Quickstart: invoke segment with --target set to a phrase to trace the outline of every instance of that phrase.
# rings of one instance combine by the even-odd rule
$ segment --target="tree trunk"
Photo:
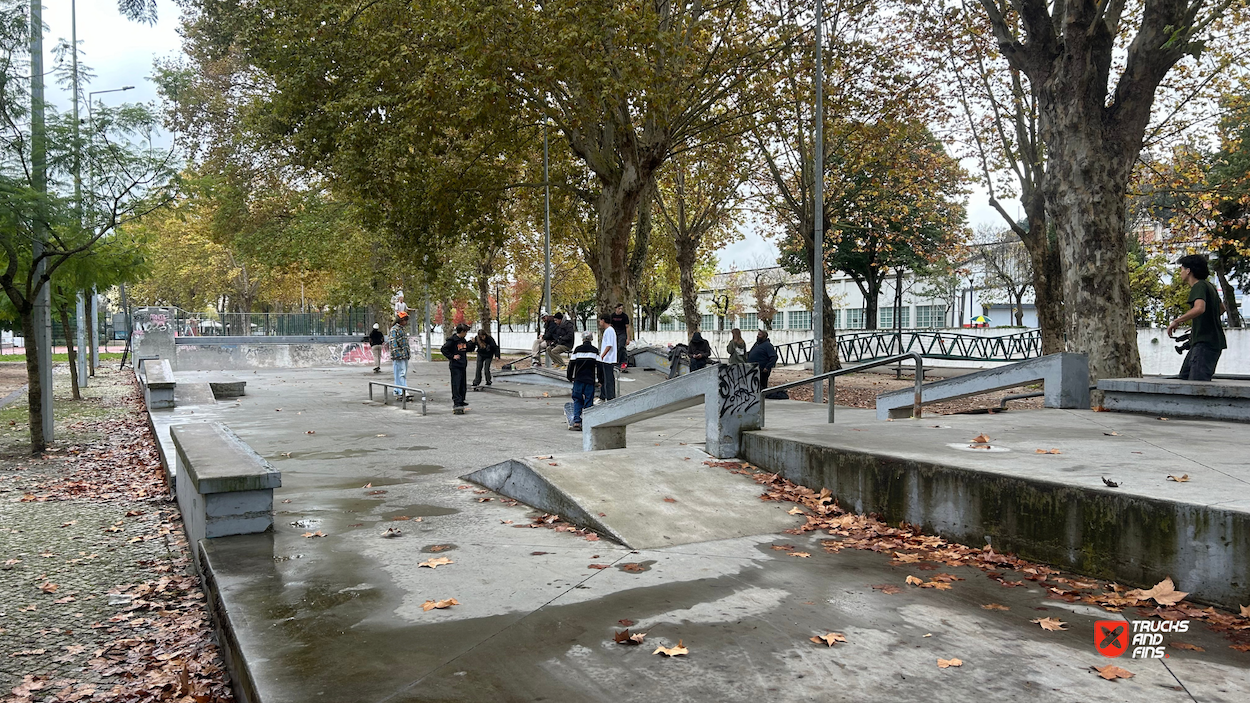
[[[631,307],[631,303],[638,300],[638,293],[641,281],[645,271],[649,242],[653,227],[652,208],[656,185],[653,175],[647,178],[645,187],[639,198],[637,209],[637,218],[628,270],[626,308]]]
[[[865,297],[864,320],[866,330],[875,330],[878,328],[879,293],[880,295],[881,279],[874,280],[874,277],[870,276],[864,281],[867,288]]]
[[[1217,276],[1228,317],[1228,327],[1238,329],[1243,328],[1243,321],[1237,306],[1235,289],[1228,280],[1222,264],[1222,259],[1217,259],[1213,268]]]
[[[1041,337],[1042,354],[1058,353],[1065,350],[1065,329],[1061,258],[1057,241],[1050,236],[1044,213],[1039,207],[1036,212],[1029,212],[1029,235],[1021,238],[1030,257],[1035,305]]]
[[[816,284],[816,273],[813,267],[809,267],[809,274],[810,286],[813,291],[819,291],[812,296],[821,300],[817,310],[813,310],[812,315],[822,315],[822,342],[821,347],[823,351],[822,364],[824,368],[820,370],[814,369],[814,375],[829,371],[841,369],[840,358],[837,343],[837,336],[834,313],[831,300],[822,286],[819,290]]]
[[[31,454],[40,454],[47,448],[46,439],[43,434],[42,415],[42,389],[38,362],[39,342],[33,319],[33,309],[19,310],[22,332],[25,339],[26,362],[28,386],[28,420],[30,428],[31,446]]]
[[[72,393],[72,400],[81,400],[78,372],[76,361],[76,352],[70,328],[69,317],[67,308],[62,307],[58,310],[67,344],[67,352],[70,369]]]
[[[650,174],[641,178],[633,164],[627,164],[625,174],[615,183],[610,183],[601,178],[599,199],[597,204],[598,222],[599,266],[596,272],[597,302],[601,313],[608,313],[619,303],[631,307],[629,242],[636,212]]]
[[[701,317],[698,305],[698,292],[694,277],[695,262],[698,246],[698,242],[692,238],[679,234],[675,241],[677,249],[676,257],[679,270],[679,283],[681,295],[683,315],[685,319],[686,329],[688,338],[696,332],[701,331]]]
[[[479,321],[480,329],[489,331],[491,326],[492,314],[490,303],[490,280],[492,273],[490,264],[485,262],[479,265],[477,275],[477,285],[479,297]]]

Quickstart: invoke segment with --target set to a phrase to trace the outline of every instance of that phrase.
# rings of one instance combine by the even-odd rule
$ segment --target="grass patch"
[[[25,364],[26,360],[25,353],[19,354],[8,354],[0,355],[0,363],[18,363]],[[99,358],[101,362],[108,360],[120,360],[122,356],[122,352],[108,352],[99,354]],[[68,353],[55,353],[51,355],[53,362],[69,362]]]

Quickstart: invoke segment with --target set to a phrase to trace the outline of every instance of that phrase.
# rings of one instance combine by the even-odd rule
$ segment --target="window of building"
[[[660,319],[659,327],[660,331],[676,331],[676,320],[670,317],[665,316]]]
[[[787,329],[811,329],[812,325],[811,311],[805,310],[793,310],[787,312]]]
[[[880,308],[878,312],[878,327],[882,329],[888,329],[896,327],[894,317],[895,307],[891,306]],[[899,308],[899,318],[901,323],[901,327],[905,328],[909,327],[910,308],[906,306]]]
[[[760,329],[757,313],[747,313],[739,316],[738,321],[738,327],[743,330],[748,331],[755,331]]]
[[[701,330],[706,331],[712,331],[716,329],[716,316],[712,314],[704,314],[701,318]]]
[[[845,329],[864,329],[864,308],[849,308],[845,309],[846,317]]]
[[[944,305],[928,305],[922,306],[918,305],[916,308],[916,327],[921,328],[928,328],[941,327],[945,325],[946,309]]]

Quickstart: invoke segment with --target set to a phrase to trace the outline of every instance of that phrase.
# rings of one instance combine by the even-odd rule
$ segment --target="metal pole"
[[[46,193],[47,185],[46,138],[42,8],[40,2],[32,2],[30,6],[31,130],[31,174],[33,190],[41,194]],[[44,283],[34,297],[33,314],[37,362],[39,369],[40,394],[42,410],[40,419],[44,441],[52,442],[54,428],[51,348],[52,340],[50,301],[50,287]],[[35,281],[38,286],[46,271],[44,228],[39,221],[33,227],[35,234],[31,252],[35,261]]]
[[[815,46],[814,163],[813,182],[814,186],[813,270],[815,286],[813,292],[813,375],[824,373],[823,360],[824,319],[823,222],[823,82],[822,45],[823,1],[816,0],[815,27],[814,32]],[[813,389],[813,403],[823,403],[823,382],[817,382]],[[828,401],[833,404],[833,397]]]
[[[78,350],[76,361],[78,368],[79,385],[82,389],[87,386],[87,363],[89,354],[86,350],[86,311],[85,296],[81,291],[76,294],[76,343]]]
[[[425,334],[425,358],[427,362],[431,360],[431,355],[432,351],[431,344],[431,316],[430,303],[428,293],[428,283],[424,288],[423,294],[424,298],[423,322]]]
[[[551,287],[551,252],[550,229],[550,201],[548,133],[546,121],[544,119],[543,166],[544,196],[544,253],[545,263],[543,308],[549,313],[553,315]]]
[[[94,375],[96,369],[99,365],[99,357],[100,335],[101,331],[99,323],[99,299],[98,292],[93,285],[89,306],[90,322],[88,327],[90,338],[90,369],[91,375]]]
[[[71,0],[72,93],[73,91],[72,114],[74,152],[73,163],[74,202],[79,224],[83,224],[83,216],[81,182],[81,151],[79,113],[79,72],[77,51],[76,12],[76,0]],[[77,359],[79,383],[80,388],[88,386],[88,363],[91,356],[87,348],[85,297],[83,291],[76,293],[76,321],[77,327],[76,342],[78,349]]]

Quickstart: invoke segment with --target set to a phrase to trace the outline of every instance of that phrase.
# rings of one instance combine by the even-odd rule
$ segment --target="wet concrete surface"
[[[552,530],[522,527],[534,513],[523,505],[511,506],[456,477],[507,458],[578,451],[582,436],[565,428],[560,401],[474,394],[468,415],[452,416],[444,365],[413,363],[409,382],[432,390],[431,414],[368,403],[365,382],[373,375],[353,369],[265,371],[246,375],[248,396],[209,407],[181,407],[157,419],[159,433],[168,423],[220,419],[283,472],[283,486],[276,490],[273,533],[209,540],[204,553],[261,701],[964,701],[968,700],[1159,701],[1242,701],[1250,694],[1250,655],[1229,649],[1223,637],[1196,623],[1183,638],[1206,652],[1170,650],[1167,661],[1105,659],[1092,647],[1094,621],[1129,616],[1053,600],[1035,585],[1005,589],[976,569],[936,567],[960,578],[949,592],[907,587],[903,581],[921,565],[892,565],[887,554],[851,551],[824,553],[816,537],[765,535],[639,551]],[[630,427],[629,446],[701,442],[703,413],[697,407]],[[640,647],[622,646],[612,640],[623,618],[648,637]],[[1137,674],[1130,680],[1104,681],[1088,669],[1112,662]],[[807,639],[831,631],[844,633],[848,642],[829,649]],[[1048,633],[1029,620],[1046,616],[1062,618],[1068,630]],[[651,652],[682,641],[690,654],[670,659]],[[769,403],[769,424],[782,421],[794,403]],[[769,547],[787,543],[812,555],[798,559]],[[460,605],[424,611],[423,602],[450,598]],[[433,569],[417,566],[437,555],[454,561]],[[960,668],[938,669],[937,658],[963,659]],[[873,585],[896,584],[902,591],[890,596]],[[625,562],[645,565],[638,573],[618,568]],[[1009,611],[984,610],[989,602],[1006,605]],[[382,538],[388,527],[402,534]]]

